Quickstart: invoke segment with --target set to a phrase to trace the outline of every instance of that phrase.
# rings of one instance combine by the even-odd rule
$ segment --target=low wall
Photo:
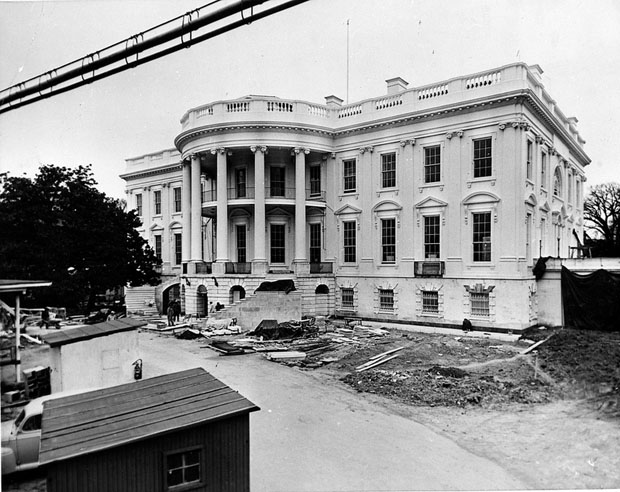
[[[254,295],[247,297],[241,302],[217,314],[209,315],[217,318],[221,317],[230,318],[237,318],[237,324],[242,328],[246,330],[253,330],[264,319],[275,319],[279,322],[302,318],[302,297],[300,291],[293,291],[288,293],[276,291],[266,291],[264,292],[256,292]]]

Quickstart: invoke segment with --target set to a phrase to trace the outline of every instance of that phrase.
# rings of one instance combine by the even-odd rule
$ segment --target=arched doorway
[[[170,302],[176,300],[181,300],[181,295],[180,284],[176,283],[178,284],[173,284],[167,288],[162,292],[161,314],[166,314],[166,312]]]
[[[206,317],[208,310],[208,294],[206,286],[200,284],[197,289],[196,312],[196,316],[201,317]]]
[[[245,298],[246,293],[244,288],[243,287],[239,285],[234,285],[230,290],[230,303],[232,304],[241,300]]]
[[[315,292],[315,316],[327,316],[329,313],[329,290],[328,286],[324,284],[321,284],[316,287]]]

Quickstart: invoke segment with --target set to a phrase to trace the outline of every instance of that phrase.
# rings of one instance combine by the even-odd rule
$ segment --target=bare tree
[[[584,214],[585,224],[588,229],[595,231],[598,238],[599,247],[597,256],[615,256],[620,257],[620,185],[614,182],[597,185],[591,188],[589,194],[584,203]]]

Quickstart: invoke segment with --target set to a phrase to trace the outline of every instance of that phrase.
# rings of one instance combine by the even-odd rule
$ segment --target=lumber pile
[[[365,363],[361,365],[356,367],[356,372],[362,372],[380,365],[399,356],[398,352],[405,347],[400,347],[376,355],[372,357]]]

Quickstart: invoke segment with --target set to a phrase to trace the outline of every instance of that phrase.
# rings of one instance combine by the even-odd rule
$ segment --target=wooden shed
[[[73,390],[106,387],[134,381],[134,363],[139,357],[138,328],[147,324],[145,321],[131,318],[121,318],[119,319],[88,325],[52,330],[41,336],[42,340],[50,346],[51,386],[52,393]]]
[[[44,404],[40,453],[40,463],[47,466],[47,492],[88,492],[219,491],[250,491],[249,413],[260,409],[251,402],[201,368],[180,372],[49,401]]]

